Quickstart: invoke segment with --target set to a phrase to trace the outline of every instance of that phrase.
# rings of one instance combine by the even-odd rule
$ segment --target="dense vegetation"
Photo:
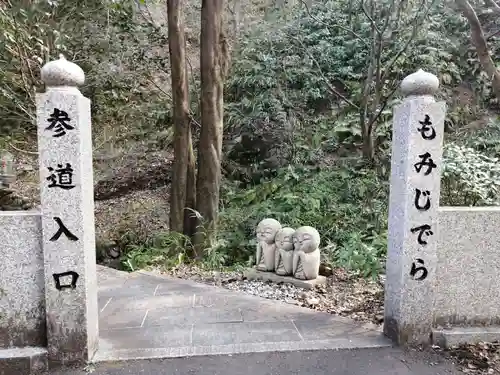
[[[313,225],[321,232],[324,261],[367,275],[377,275],[382,268],[386,249],[388,194],[392,109],[401,99],[396,88],[405,76],[421,68],[437,75],[442,83],[440,98],[448,103],[441,205],[497,205],[500,199],[499,164],[500,124],[497,120],[497,100],[491,91],[491,81],[482,71],[474,49],[469,44],[469,28],[465,19],[445,1],[380,1],[360,12],[360,1],[330,0],[316,3],[310,7],[303,3],[283,9],[271,8],[263,19],[246,29],[234,40],[231,67],[225,87],[225,177],[221,197],[221,213],[216,243],[204,252],[204,264],[213,267],[231,266],[251,262],[254,249],[254,228],[261,219],[271,216],[290,226]],[[45,1],[32,1],[30,10],[0,9],[0,22],[5,43],[1,43],[0,75],[4,84],[0,89],[0,107],[5,115],[0,120],[0,132],[5,145],[33,136],[33,106],[31,87],[40,85],[35,73],[42,63],[62,51],[84,68],[89,78],[83,92],[93,100],[96,143],[125,143],[134,140],[150,140],[151,148],[164,148],[169,146],[170,102],[168,91],[168,64],[164,31],[137,15],[134,7],[125,2],[83,1],[59,1],[57,6]],[[126,248],[122,264],[131,269],[158,262],[171,266],[184,261],[191,245],[188,238],[175,233],[149,233],[147,237],[130,235],[121,244]],[[493,56],[500,54],[500,39],[495,34],[500,28],[494,16],[482,14]],[[198,119],[197,72],[192,68],[193,118]],[[398,4],[397,13],[386,12],[394,2]]]

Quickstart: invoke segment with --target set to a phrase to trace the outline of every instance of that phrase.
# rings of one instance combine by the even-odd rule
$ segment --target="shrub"
[[[444,156],[444,166],[442,176],[441,205],[462,206],[485,206],[498,205],[500,202],[500,160],[494,157],[490,157],[472,148],[451,143],[446,145]]]
[[[231,262],[246,262],[254,256],[255,246],[255,229],[259,221],[267,217],[273,217],[284,225],[296,228],[303,225],[309,225],[317,228],[320,234],[324,256],[328,261],[359,271],[366,275],[380,269],[379,259],[385,252],[385,238],[387,223],[388,183],[373,171],[354,167],[334,166],[320,169],[291,166],[278,172],[278,176],[253,187],[244,189],[226,186],[223,198],[219,236],[221,247]],[[362,261],[346,254],[373,254],[372,259]]]

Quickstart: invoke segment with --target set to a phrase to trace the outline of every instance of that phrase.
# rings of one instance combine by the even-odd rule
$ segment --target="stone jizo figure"
[[[320,253],[319,249],[320,241],[320,236],[318,232],[315,228],[308,226],[304,226],[297,229],[294,235],[293,273],[295,278],[305,280],[312,280],[317,278],[319,274],[320,260]]]
[[[275,252],[276,250],[275,239],[277,232],[281,229],[281,225],[276,219],[268,218],[261,221],[258,225],[256,230],[257,240],[256,263],[258,271],[274,271],[275,265]]]
[[[289,227],[285,227],[278,231],[276,235],[275,241],[276,245],[275,260],[275,272],[277,275],[286,276],[293,274],[293,249],[294,251],[293,237],[295,230]]]

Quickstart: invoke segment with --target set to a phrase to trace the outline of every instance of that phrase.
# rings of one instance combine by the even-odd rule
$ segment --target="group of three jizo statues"
[[[308,226],[303,226],[295,230],[289,227],[283,227],[276,219],[268,218],[261,221],[258,225],[256,230],[257,240],[256,265],[257,270],[261,271],[274,272],[278,275],[283,276],[292,276],[298,279],[305,280],[313,280],[317,278],[319,274],[320,260],[320,236],[318,232],[315,228]]]

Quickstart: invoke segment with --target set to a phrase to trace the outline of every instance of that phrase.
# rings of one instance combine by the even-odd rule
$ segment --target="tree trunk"
[[[368,113],[369,101],[374,80],[377,59],[376,48],[378,35],[373,24],[371,30],[371,43],[370,52],[368,58],[368,65],[367,74],[360,100],[359,121],[362,137],[362,156],[365,161],[372,163],[374,155],[372,134],[371,125],[369,122],[369,115]],[[374,16],[372,7],[372,17]]]
[[[194,174],[194,159],[189,114],[189,101],[187,68],[185,50],[185,38],[182,11],[182,0],[167,0],[169,52],[170,56],[173,106],[174,148],[174,158],[171,187],[170,208],[170,230],[178,232],[189,232],[189,228],[185,227],[186,206],[194,207],[193,196],[194,183],[190,188],[188,184],[191,174]]]
[[[375,156],[375,151],[374,138],[372,133],[368,130],[368,126],[366,126],[366,131],[367,133],[363,135],[362,155],[364,160],[369,163],[373,163]]]
[[[201,69],[201,131],[198,152],[198,168],[196,194],[197,211],[201,214],[203,227],[199,229],[195,241],[198,245],[202,242],[209,245],[213,239],[212,235],[217,221],[219,195],[221,176],[222,141],[223,123],[223,86],[225,59],[221,37],[223,37],[222,20],[223,0],[202,0],[201,19],[200,63]]]
[[[186,203],[185,205],[187,209],[184,212],[184,234],[191,237],[195,234],[196,230],[197,221],[195,213],[193,211],[196,207],[196,162],[190,135],[189,138],[189,155],[187,169],[186,194]]]
[[[490,77],[492,80],[492,89],[498,99],[500,99],[500,73],[496,67],[496,65],[492,58],[479,20],[475,11],[468,0],[456,0],[456,3],[464,16],[468,21],[471,31],[471,39],[478,55],[478,58],[482,67]],[[495,6],[494,10],[496,10]]]

